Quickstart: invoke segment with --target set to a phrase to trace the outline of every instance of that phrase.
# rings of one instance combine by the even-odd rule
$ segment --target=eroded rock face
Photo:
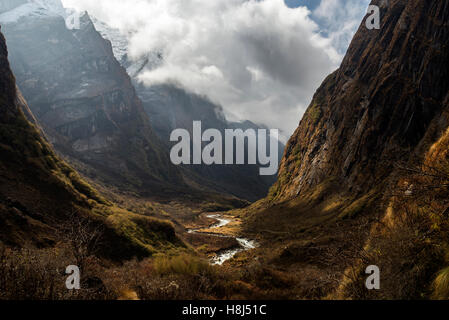
[[[183,186],[182,178],[176,167],[171,165],[167,152],[162,148],[159,140],[152,132],[148,118],[136,93],[129,77],[114,57],[110,42],[104,40],[95,28],[87,13],[81,19],[81,28],[77,30],[67,30],[63,16],[52,14],[46,15],[29,15],[2,26],[7,39],[11,54],[11,66],[16,75],[18,84],[47,135],[58,151],[94,169],[97,176],[106,182],[143,191],[160,190],[161,186],[172,185]]]
[[[1,106],[0,111],[0,119],[4,122],[8,121],[12,117],[17,114],[17,109],[15,106],[15,90],[14,77],[10,69],[8,58],[8,51],[6,45],[5,40],[3,36],[0,31],[0,72],[2,76],[0,79],[0,102]]]
[[[363,193],[382,181],[392,173],[396,160],[421,159],[426,146],[438,139],[448,123],[440,116],[447,105],[449,82],[449,29],[448,25],[449,5],[446,1],[408,0],[376,1],[371,2],[381,7],[381,30],[368,30],[363,22],[354,38],[341,67],[326,79],[316,93],[310,106],[299,126],[287,145],[279,176],[279,180],[272,196],[279,201],[294,198],[328,180],[334,180],[338,185],[340,190],[355,193]]]

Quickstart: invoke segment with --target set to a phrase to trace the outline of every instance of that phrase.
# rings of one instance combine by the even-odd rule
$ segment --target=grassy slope
[[[161,249],[182,245],[175,235],[173,227],[170,223],[143,216],[137,216],[119,209],[104,199],[71,168],[54,153],[50,145],[40,136],[39,132],[26,118],[17,105],[16,98],[17,96],[14,77],[11,72],[7,58],[7,50],[3,36],[0,33],[0,80],[1,84],[0,95],[0,208],[0,241],[13,246],[23,246],[28,244],[40,246],[50,246],[59,240],[58,229],[68,218],[71,214],[75,213],[100,225],[104,225],[107,240],[103,246],[103,253],[114,259],[127,259],[136,256],[148,256]]]

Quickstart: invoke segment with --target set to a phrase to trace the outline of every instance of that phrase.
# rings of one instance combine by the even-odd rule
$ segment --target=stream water
[[[232,258],[237,254],[241,252],[257,248],[257,243],[252,240],[244,238],[235,238],[239,244],[239,247],[232,249],[219,252],[217,254],[211,261],[212,264],[221,265]],[[210,215],[206,217],[217,220],[217,223],[216,223],[207,229],[218,229],[222,228],[232,222],[232,219],[226,218],[218,214]],[[227,235],[218,233],[207,233],[217,237],[232,237]],[[202,233],[197,229],[192,229],[187,232],[192,233]]]

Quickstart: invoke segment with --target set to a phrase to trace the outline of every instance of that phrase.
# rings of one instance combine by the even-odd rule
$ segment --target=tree
[[[65,223],[62,224],[61,231],[61,237],[71,248],[78,267],[82,270],[86,268],[86,260],[97,253],[103,234],[103,226],[99,223],[97,223],[81,215],[78,210],[73,210],[69,215]]]

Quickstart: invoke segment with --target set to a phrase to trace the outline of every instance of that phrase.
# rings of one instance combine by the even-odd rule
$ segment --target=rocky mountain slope
[[[126,36],[97,19],[93,18],[95,26],[105,39],[111,41],[115,57],[127,70],[133,81],[137,93],[143,104],[145,110],[149,117],[153,129],[168,150],[173,145],[170,141],[170,134],[174,129],[182,128],[192,132],[193,121],[202,121],[203,129],[215,128],[222,132],[224,137],[224,129],[265,129],[263,125],[258,125],[250,121],[234,122],[227,120],[222,107],[212,102],[206,97],[198,95],[172,84],[148,85],[142,84],[138,76],[147,71],[151,71],[163,62],[163,56],[155,52],[134,61],[128,57],[128,42]],[[259,165],[223,166],[203,166],[181,166],[181,170],[189,181],[200,188],[233,195],[247,200],[254,201],[266,196],[269,188],[275,182],[276,176],[259,176]],[[279,160],[281,159],[285,146],[279,141],[278,146]]]
[[[148,118],[127,74],[114,57],[110,43],[101,37],[87,14],[81,16],[80,30],[70,30],[66,28],[63,15],[44,6],[28,7],[27,3],[0,15],[0,22],[3,21],[3,31],[8,39],[11,56],[12,69],[16,75],[18,84],[49,139],[59,152],[78,163],[85,174],[106,183],[145,193],[164,193],[168,186],[172,190],[183,186],[183,180],[177,168],[171,165],[168,154],[151,128]]]
[[[249,200],[256,200],[265,196],[276,177],[260,177],[258,165],[228,166],[193,166],[173,167],[167,155],[172,145],[169,141],[170,134],[174,129],[185,128],[191,131],[193,120],[202,120],[205,128],[217,128],[224,132],[225,128],[257,128],[261,127],[248,122],[241,124],[228,122],[221,113],[221,108],[208,100],[171,85],[147,87],[139,83],[138,78],[140,73],[156,66],[162,57],[156,54],[131,63],[126,56],[128,51],[126,37],[102,22],[86,14],[81,18],[81,30],[66,30],[63,19],[69,14],[59,1],[42,0],[32,4],[24,4],[19,0],[13,0],[0,16],[12,55],[11,63],[20,87],[47,135],[57,150],[67,157],[84,174],[107,185],[113,185],[145,194],[159,193],[164,194],[177,190],[185,190],[183,179],[195,189],[234,196]],[[284,147],[280,142],[279,150],[280,157]],[[127,69],[123,69],[118,61]]]
[[[173,227],[170,223],[134,214],[117,208],[105,200],[91,187],[69,166],[56,155],[47,141],[42,137],[39,129],[26,119],[24,111],[32,118],[27,104],[16,87],[15,78],[9,66],[8,53],[3,35],[0,31],[0,242],[6,245],[22,247],[31,246],[44,247],[53,246],[67,235],[65,227],[76,218],[102,229],[102,244],[99,252],[106,257],[119,260],[129,259],[135,256],[147,256],[158,250],[183,245],[176,236]]]
[[[382,25],[381,30],[368,30],[363,22],[355,37],[340,68],[326,79],[315,95],[309,108],[289,143],[280,169],[279,182],[273,196],[278,201],[291,199],[311,190],[323,182],[333,180],[344,191],[363,194],[388,177],[394,168],[391,164],[399,160],[405,161],[422,156],[429,143],[436,140],[448,124],[440,117],[448,98],[448,31],[447,26],[448,4],[440,1],[393,1],[372,1],[381,7]]]
[[[381,8],[381,30],[368,30],[363,21],[350,46],[340,68],[326,78],[316,93],[298,128],[287,144],[277,182],[271,190],[268,198],[239,213],[246,217],[247,232],[259,236],[267,246],[259,254],[265,261],[290,274],[296,272],[302,276],[294,286],[301,288],[300,296],[308,298],[322,298],[336,292],[339,298],[410,299],[429,297],[436,286],[444,287],[446,271],[441,273],[436,285],[431,283],[440,270],[447,266],[448,238],[449,160],[446,150],[447,144],[449,90],[449,3],[442,1],[414,0],[375,0],[371,3]],[[382,273],[382,291],[367,291],[365,285],[365,267],[373,264],[379,266]],[[341,281],[339,287],[335,285],[335,277]]]

